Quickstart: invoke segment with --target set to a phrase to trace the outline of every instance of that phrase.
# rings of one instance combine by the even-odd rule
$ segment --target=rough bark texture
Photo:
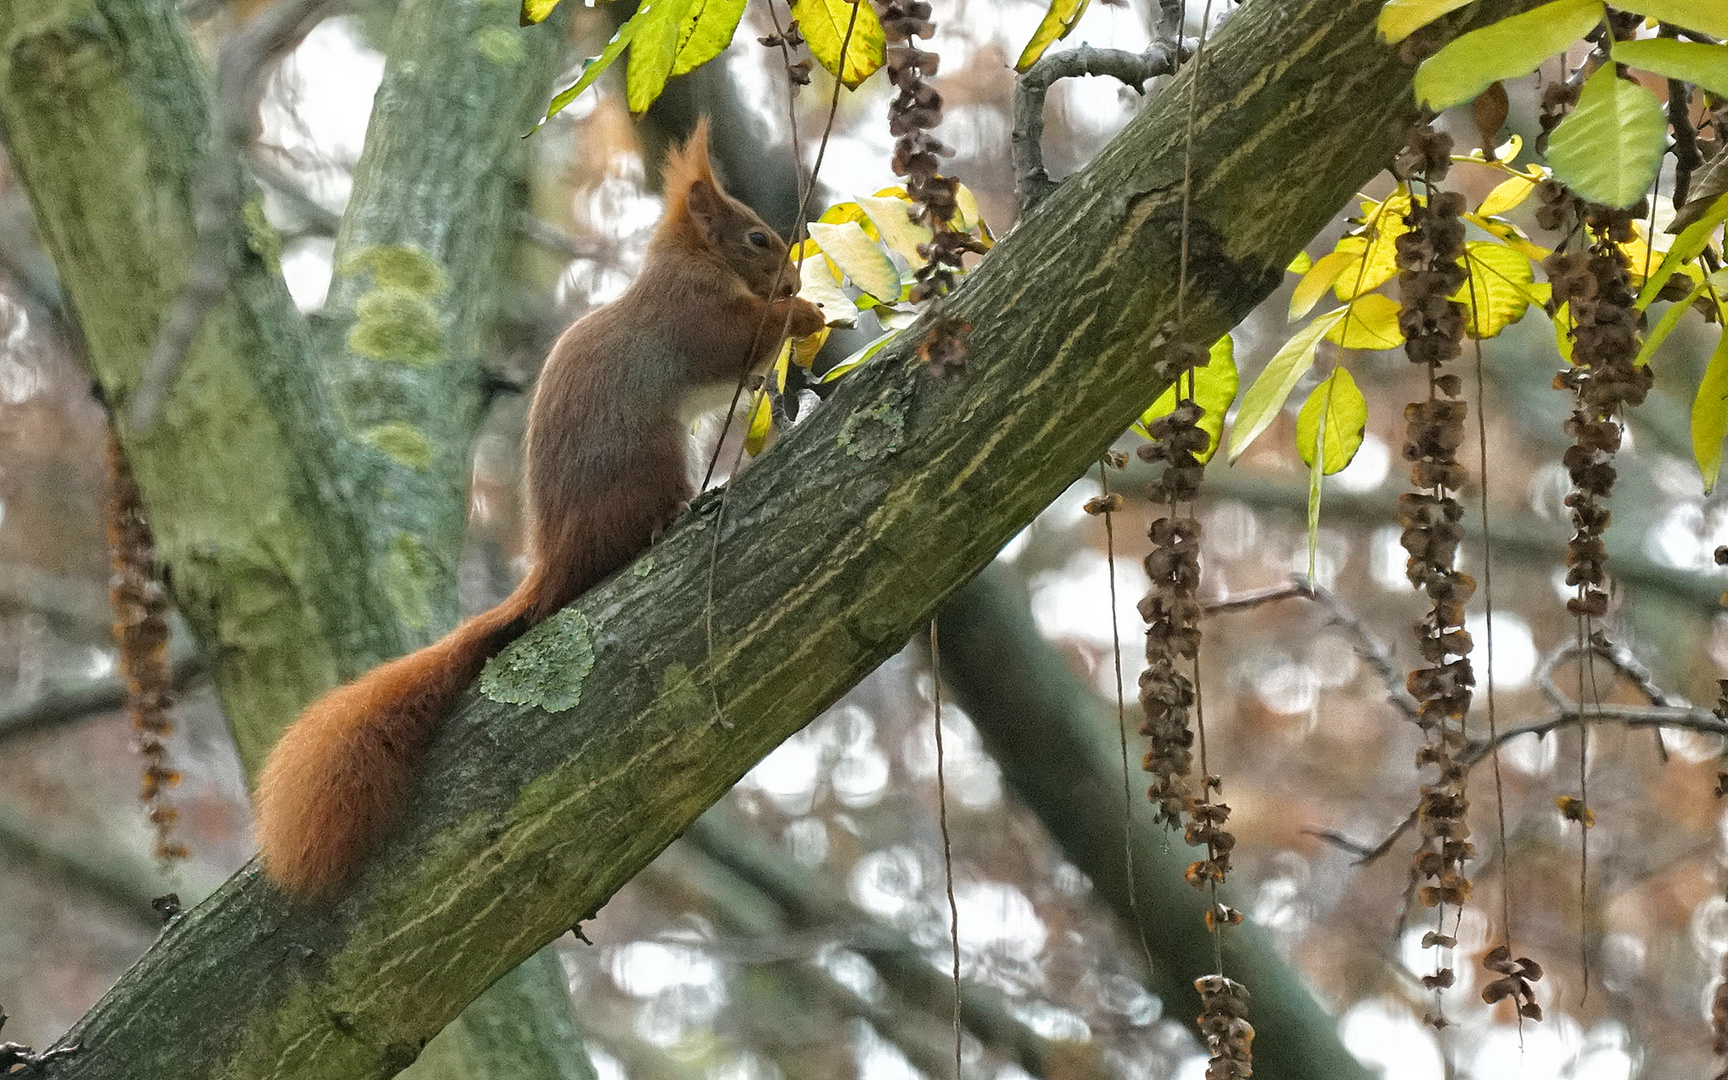
[[[127,445],[164,561],[172,568],[175,602],[219,660],[217,676],[230,712],[283,723],[332,678],[337,667],[336,626],[356,624],[368,600],[364,586],[331,597],[329,548],[357,550],[357,519],[319,491],[321,471],[342,448],[325,431],[299,431],[312,446],[303,446],[266,391],[267,384],[313,411],[321,396],[312,377],[307,329],[268,259],[254,252],[236,278],[228,301],[211,314],[191,348],[163,414],[147,437]],[[161,313],[183,284],[194,242],[189,194],[208,130],[207,78],[168,4],[98,4],[85,0],[5,0],[0,5],[0,107],[12,163],[31,195],[38,227],[74,308],[99,382],[110,401],[123,402],[150,348]],[[230,457],[249,463],[249,470],[212,469],[208,463]],[[254,235],[267,252],[271,236]]]
[[[83,1049],[55,1067],[60,1077],[384,1077],[403,1067],[478,992],[610,896],[751,765],[878,663],[1048,501],[1073,481],[1161,388],[1147,360],[1174,316],[1187,78],[1181,78],[1095,160],[1042,203],[947,305],[949,315],[972,324],[967,369],[943,379],[926,374],[914,355],[922,333],[916,326],[720,497],[705,498],[651,554],[521,641],[447,723],[429,752],[416,810],[340,903],[293,906],[250,867],[181,919],[67,1038]],[[1210,342],[1277,284],[1286,261],[1386,159],[1408,117],[1410,67],[1372,39],[1377,0],[1254,0],[1216,37],[1201,89],[1195,145],[1186,336]]]

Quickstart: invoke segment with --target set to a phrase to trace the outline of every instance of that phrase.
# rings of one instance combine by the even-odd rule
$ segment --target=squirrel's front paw
[[[820,309],[808,301],[798,297],[791,297],[776,303],[779,315],[787,321],[789,336],[793,338],[807,337],[819,331],[827,324]]]

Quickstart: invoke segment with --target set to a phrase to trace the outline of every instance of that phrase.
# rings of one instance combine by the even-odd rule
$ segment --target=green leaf
[[[1389,44],[1395,44],[1424,26],[1473,0],[1387,0],[1378,15],[1377,28],[1382,40]]]
[[[560,0],[522,0],[519,17],[519,25],[524,26],[534,25],[544,21],[556,8]]]
[[[1239,390],[1239,373],[1234,360],[1232,339],[1227,333],[1210,347],[1208,365],[1195,369],[1195,387],[1194,400],[1203,410],[1198,424],[1209,436],[1208,447],[1198,458],[1203,463],[1210,459],[1219,445],[1224,419]],[[1177,385],[1171,385],[1142,415],[1132,429],[1150,439],[1149,424],[1173,411],[1177,403]],[[1186,378],[1181,381],[1185,389]]]
[[[1717,480],[1722,460],[1724,436],[1728,434],[1728,332],[1724,332],[1714,350],[1693,402],[1691,417],[1691,434],[1695,457],[1704,481],[1704,492],[1709,495]]]
[[[1326,332],[1325,337],[1344,348],[1385,351],[1399,347],[1405,340],[1398,321],[1400,306],[1397,301],[1379,293],[1367,293],[1357,297],[1349,303],[1339,324]]]
[[[1614,61],[1701,87],[1720,97],[1728,97],[1728,46],[1657,38],[1616,42],[1612,51]]]
[[[565,108],[598,79],[624,51],[642,25],[648,21],[654,0],[649,0],[631,18],[621,25],[598,55],[585,60],[579,78],[570,86],[559,92],[552,98],[545,115],[535,130]]]
[[[1229,460],[1233,463],[1276,418],[1295,385],[1313,364],[1320,339],[1343,317],[1343,308],[1319,316],[1290,338],[1271,360],[1246,392],[1234,423],[1230,441]]]
[[[928,260],[918,252],[918,246],[929,242],[933,235],[931,229],[912,220],[908,215],[911,203],[893,196],[861,196],[856,200],[874,226],[883,243],[892,251],[906,258],[913,268],[923,266]]]
[[[1016,62],[1015,71],[1025,73],[1043,54],[1051,44],[1069,35],[1088,6],[1089,0],[1051,0],[1050,5],[1033,35]]]
[[[1617,208],[1629,207],[1642,198],[1657,175],[1665,149],[1667,118],[1656,96],[1638,84],[1616,77],[1614,64],[1606,64],[1586,80],[1576,108],[1552,131],[1546,157],[1556,177],[1585,199]]]
[[[1646,308],[1670,277],[1687,261],[1697,256],[1709,242],[1714,231],[1728,216],[1728,193],[1725,193],[1706,211],[1680,232],[1657,268],[1647,279],[1634,304],[1635,309]]]
[[[1683,300],[1671,304],[1667,310],[1650,331],[1635,360],[1635,366],[1641,366],[1648,363],[1655,352],[1671,333],[1685,312],[1690,309],[1694,301],[1705,292],[1706,284],[1701,281]]]
[[[1312,466],[1318,460],[1325,475],[1336,474],[1351,462],[1362,444],[1367,418],[1367,401],[1346,368],[1337,367],[1313,389],[1299,412],[1296,427],[1297,448],[1305,465]]]
[[[854,89],[885,62],[885,36],[870,0],[792,0],[791,9],[815,59],[850,89]],[[847,35],[849,25],[852,29],[849,41]],[[845,42],[845,56],[840,55]]]
[[[1601,0],[1557,0],[1460,36],[1421,64],[1414,80],[1417,101],[1436,112],[1470,101],[1495,81],[1520,77],[1536,69],[1542,62],[1573,44],[1604,18]]]
[[[893,302],[899,299],[901,289],[899,273],[884,249],[869,237],[857,222],[848,221],[839,223],[814,222],[809,225],[810,236],[820,245],[822,250],[853,283],[879,302]]]
[[[1361,446],[1367,418],[1366,401],[1346,369],[1337,366],[1310,394],[1297,415],[1296,440],[1298,451],[1309,470],[1309,487],[1307,513],[1309,576],[1312,581],[1316,572],[1317,539],[1322,491],[1322,476],[1336,473],[1347,466]]]
[[[1305,274],[1314,265],[1314,261],[1305,250],[1300,250],[1286,267],[1286,271],[1290,273]]]
[[[1502,244],[1491,241],[1467,241],[1465,245],[1465,263],[1469,277],[1450,299],[1465,304],[1468,334],[1479,339],[1495,337],[1508,326],[1522,319],[1530,304],[1543,302],[1533,293],[1534,277],[1533,268],[1528,257]]]
[[[626,100],[631,113],[644,113],[662,91],[671,72],[678,49],[680,28],[696,0],[648,0],[638,11],[636,18],[647,17],[632,39],[626,74]]]
[[[694,0],[679,29],[678,40],[671,75],[676,76],[685,74],[718,56],[731,42],[745,9],[746,0]]]
[[[868,343],[823,373],[817,381],[821,383],[828,383],[838,379],[867,362],[897,335],[897,329],[884,334]]]
[[[1688,29],[1698,31],[1719,39],[1728,38],[1728,0],[1638,0],[1632,6],[1641,14]]]

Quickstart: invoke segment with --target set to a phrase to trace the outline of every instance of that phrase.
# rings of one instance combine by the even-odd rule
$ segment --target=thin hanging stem
[[[962,997],[958,932],[958,913],[955,895],[951,836],[948,822],[943,741],[941,721],[941,680],[937,623],[933,619],[930,624],[930,642],[938,795],[939,823],[942,838],[946,896],[950,915],[950,936],[952,963],[955,1080],[961,1080],[962,1039],[961,1013]]]
[[[1106,534],[1107,556],[1116,704],[1121,756],[1124,804],[1124,858],[1128,903],[1148,971],[1152,970],[1153,962],[1138,904],[1134,854],[1133,808],[1136,801],[1132,794],[1122,662],[1122,653],[1118,615],[1118,601],[1114,557],[1113,513],[1109,508],[1110,494],[1106,462],[1099,462],[1101,492],[1105,501],[1103,516]]]

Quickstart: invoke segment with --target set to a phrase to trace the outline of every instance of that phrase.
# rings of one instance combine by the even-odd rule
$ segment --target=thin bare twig
[[[142,433],[151,426],[205,320],[226,296],[231,275],[241,257],[245,233],[242,211],[246,185],[241,153],[254,136],[254,122],[265,85],[264,70],[294,47],[343,0],[277,0],[219,48],[210,142],[194,186],[191,209],[196,237],[184,285],[168,307],[126,412],[132,430]]]
[[[73,722],[95,714],[119,710],[124,702],[126,689],[123,680],[116,674],[73,686],[54,686],[37,696],[0,710],[0,740],[28,732]],[[172,684],[177,689],[182,689],[205,676],[209,669],[208,658],[202,654],[192,654],[175,659],[172,666]]]
[[[1460,756],[1461,763],[1471,768],[1489,756],[1496,746],[1526,735],[1545,736],[1563,728],[1580,726],[1585,723],[1618,722],[1628,727],[1685,730],[1728,738],[1728,723],[1704,708],[1692,706],[1629,706],[1592,704],[1587,708],[1566,708],[1539,719],[1499,730],[1495,737],[1468,741]],[[1356,855],[1360,863],[1370,862],[1385,854],[1416,820],[1417,811],[1413,810],[1395,830],[1371,847],[1332,830],[1310,829],[1306,832]]]
[[[1297,575],[1287,584],[1227,596],[1202,605],[1203,614],[1212,615],[1244,610],[1287,599],[1297,598],[1310,600],[1326,610],[1329,622],[1346,631],[1353,640],[1358,654],[1386,686],[1388,700],[1405,718],[1415,720],[1419,711],[1418,705],[1405,688],[1405,676],[1395,661],[1391,648],[1372,631],[1360,615],[1332,590],[1313,584],[1305,576]]]
[[[1634,656],[1625,645],[1605,638],[1605,643],[1582,646],[1576,641],[1568,641],[1546,656],[1537,669],[1535,680],[1538,689],[1549,702],[1562,712],[1572,709],[1577,703],[1560,690],[1554,678],[1554,672],[1561,664],[1587,650],[1605,661],[1637,689],[1651,705],[1672,709],[1686,710],[1691,706],[1684,698],[1667,692],[1655,682],[1652,672]]]
[[[1386,854],[1393,846],[1418,820],[1419,811],[1412,811],[1388,836],[1372,846],[1362,844],[1339,832],[1320,829],[1304,829],[1305,833],[1326,841],[1355,855],[1357,865],[1364,865],[1373,862]]]
[[[1011,146],[1021,216],[1058,185],[1050,178],[1043,165],[1042,142],[1045,97],[1051,85],[1060,79],[1085,75],[1111,76],[1144,94],[1144,83],[1154,77],[1175,72],[1177,49],[1172,43],[1156,42],[1143,53],[1083,46],[1042,57],[1019,79],[1015,94]]]

